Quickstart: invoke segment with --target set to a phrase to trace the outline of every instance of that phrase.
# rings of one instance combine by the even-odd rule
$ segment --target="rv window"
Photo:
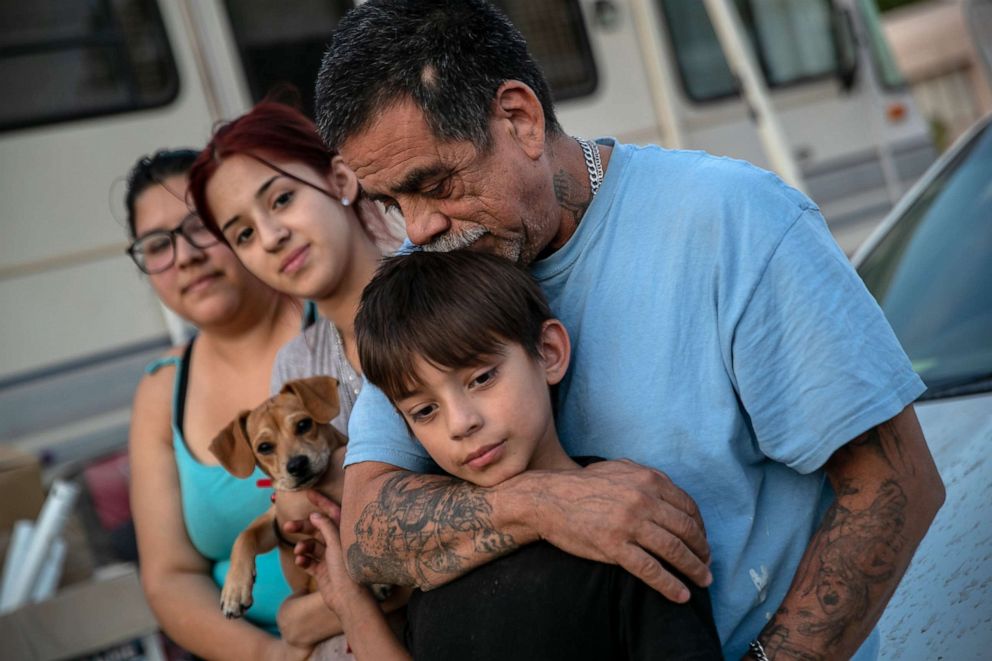
[[[312,115],[313,88],[320,62],[329,37],[340,19],[354,4],[349,0],[300,0],[294,3],[292,12],[287,12],[281,4],[266,0],[224,0],[253,99],[257,102],[278,84],[289,83],[299,90],[304,111]],[[592,93],[596,86],[596,71],[578,0],[548,0],[537,3],[530,0],[497,0],[496,4],[502,8],[524,35],[532,53],[543,69],[557,101]]]
[[[828,0],[735,0],[748,37],[756,47],[756,55],[768,85],[773,88],[791,85],[834,74],[836,67],[836,53],[833,41],[831,21],[831,7]],[[660,0],[663,17],[686,93],[693,101],[710,101],[736,94],[736,83],[703,3],[678,0]]]
[[[833,74],[836,68],[836,56],[833,38],[831,8],[826,0],[751,0],[750,5],[751,12],[750,23],[759,44],[759,55],[769,85],[774,87],[821,76]]]
[[[905,80],[897,64],[885,38],[880,19],[876,0],[861,0],[859,4],[877,75],[882,86],[889,90],[901,89],[905,87]]]
[[[675,55],[684,89],[691,100],[706,101],[733,95],[736,89],[734,77],[729,68],[703,2],[685,2],[681,0],[661,0],[663,16]]]
[[[312,117],[314,85],[322,58],[329,38],[343,14],[354,5],[350,0],[295,0],[289,12],[283,3],[270,0],[225,0],[226,6],[248,84],[254,101],[259,101],[275,87],[288,83],[300,92],[302,109]]]
[[[574,98],[591,94],[597,86],[597,71],[579,5],[578,0],[544,0],[538,3],[531,0],[497,0],[495,4],[501,7],[526,39],[530,52],[541,67],[556,101]]]
[[[166,105],[178,93],[178,77],[159,11],[154,0],[105,0],[101,2],[79,2],[71,0],[34,0],[30,2],[0,2],[0,85],[5,97],[0,107],[0,131]]]

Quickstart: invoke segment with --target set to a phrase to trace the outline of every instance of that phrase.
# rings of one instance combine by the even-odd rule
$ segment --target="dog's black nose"
[[[286,466],[288,473],[294,477],[298,478],[308,475],[310,471],[310,463],[308,457],[301,455],[297,455],[289,460]]]

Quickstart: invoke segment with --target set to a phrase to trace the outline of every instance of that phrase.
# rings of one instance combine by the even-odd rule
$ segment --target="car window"
[[[867,286],[876,297],[917,370],[932,391],[992,375],[992,129],[987,125],[948,165],[907,210],[889,233],[861,264],[859,271]]]

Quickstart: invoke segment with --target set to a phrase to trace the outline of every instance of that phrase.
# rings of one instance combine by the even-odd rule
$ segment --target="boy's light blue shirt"
[[[701,153],[614,144],[604,183],[568,244],[531,268],[573,341],[572,365],[559,390],[559,434],[569,454],[631,459],[662,470],[694,498],[701,510],[713,556],[711,598],[726,657],[739,658],[782,601],[805,549],[833,495],[821,468],[836,449],[870,428],[895,416],[924,390],[883,315],[831,237],[819,211],[810,200],[769,173],[742,162]],[[437,470],[380,390],[366,385],[352,413],[347,464],[374,460],[421,472]],[[875,658],[878,648],[874,634],[855,658]]]

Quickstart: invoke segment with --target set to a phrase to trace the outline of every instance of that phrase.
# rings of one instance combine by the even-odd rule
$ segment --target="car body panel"
[[[909,568],[881,619],[879,626],[882,636],[880,659],[949,659],[960,660],[992,658],[992,515],[989,511],[992,495],[992,392],[973,396],[919,402],[915,408],[946,489],[946,501],[918,549]]]
[[[882,659],[932,659],[965,660],[992,659],[992,514],[988,511],[992,501],[992,391],[957,397],[942,397],[937,396],[917,403],[915,409],[946,490],[946,500],[916,552],[907,571],[878,623],[882,638],[880,653]],[[958,158],[971,143],[992,128],[992,115],[982,118],[928,169],[851,259],[859,269],[941,175],[950,168],[957,168],[970,160],[975,152],[964,158]]]

